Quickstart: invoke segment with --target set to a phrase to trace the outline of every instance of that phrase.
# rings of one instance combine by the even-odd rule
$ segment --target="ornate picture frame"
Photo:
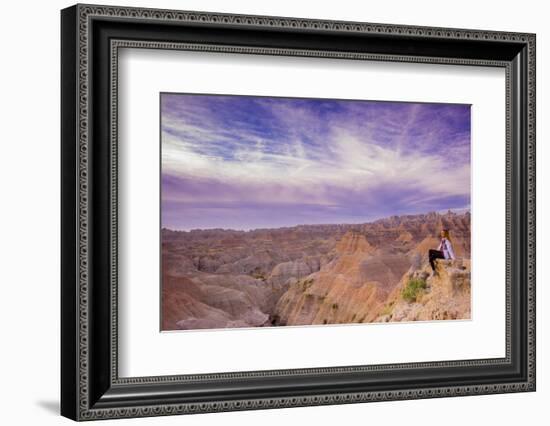
[[[61,414],[74,420],[134,417],[394,400],[535,391],[535,34],[348,22],[87,5],[79,4],[61,11],[62,92],[61,151],[62,233],[61,326]],[[506,70],[506,164],[501,166],[506,174],[506,322],[506,355],[501,358],[347,366],[333,365],[317,368],[138,377],[119,377],[118,334],[118,181],[117,119],[118,115],[118,52],[122,48],[177,50],[376,61],[497,67]]]

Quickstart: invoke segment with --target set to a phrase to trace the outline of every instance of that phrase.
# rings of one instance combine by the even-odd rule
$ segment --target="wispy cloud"
[[[161,99],[162,133],[162,180],[163,226],[183,229],[221,227],[246,229],[250,228],[293,225],[298,223],[359,222],[382,216],[469,206],[470,194],[470,107],[461,105],[223,96],[163,94]]]

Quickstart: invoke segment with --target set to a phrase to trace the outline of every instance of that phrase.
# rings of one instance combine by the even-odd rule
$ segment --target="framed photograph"
[[[62,151],[61,414],[72,419],[85,420],[535,391],[535,34],[86,5],[76,5],[61,11],[62,91]]]

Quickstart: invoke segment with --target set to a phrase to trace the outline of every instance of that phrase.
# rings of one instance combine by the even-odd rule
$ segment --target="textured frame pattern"
[[[118,54],[120,48],[173,50],[282,56],[322,57],[333,59],[347,59],[377,61],[484,66],[505,68],[505,76],[507,88],[506,96],[509,98],[510,67],[508,63],[501,61],[434,58],[420,58],[412,56],[332,52],[313,52],[305,50],[244,47],[182,43],[165,43],[145,41],[121,40],[111,40],[111,158],[112,170],[111,215],[112,231],[111,260],[111,287],[113,291],[111,302],[111,318],[112,348],[118,347],[117,311],[117,246],[116,242],[118,217],[117,205],[118,191],[117,185],[118,141],[117,121],[118,111]],[[193,375],[179,375],[125,378],[118,378],[118,349],[112,351],[111,382],[120,384],[131,383],[167,383],[177,381],[212,380],[228,378],[236,379],[240,378],[306,374],[311,373],[325,373],[368,371],[401,369],[415,367],[479,366],[483,365],[502,364],[503,358],[433,362],[424,362],[368,365],[364,366],[270,370]],[[506,274],[506,346],[504,362],[510,362],[511,329],[510,304],[510,292],[511,282],[509,274]],[[510,134],[506,131],[506,163],[510,164]],[[506,204],[510,203],[510,182],[506,182]],[[506,228],[510,226],[510,210],[506,210]],[[507,119],[511,115],[507,104]],[[510,247],[506,247],[506,254],[511,253]]]
[[[84,420],[118,417],[129,417],[283,407],[452,396],[510,392],[534,390],[535,382],[535,41],[534,35],[457,29],[431,28],[301,19],[235,15],[79,5],[77,9],[78,19],[78,61],[77,68],[78,110],[77,114],[78,154],[77,165],[78,187],[78,216],[77,220],[78,276],[77,308],[78,328],[78,418]],[[195,404],[170,404],[132,408],[96,409],[90,407],[88,383],[89,373],[89,318],[88,314],[89,266],[89,120],[89,36],[90,20],[95,17],[121,17],[152,21],[198,22],[273,28],[298,28],[331,31],[390,34],[409,34],[417,37],[480,40],[498,40],[526,43],[528,51],[528,73],[527,77],[528,111],[527,123],[528,145],[527,217],[529,241],[527,249],[528,302],[528,382],[475,386],[455,386],[444,388],[413,389],[398,391],[369,392],[227,401]],[[292,51],[284,49],[252,49],[240,47],[220,47],[132,41],[112,41],[113,60],[119,47],[171,49],[188,49],[242,53],[255,53],[277,55],[296,55],[338,58],[463,64],[468,65],[505,66],[497,61],[479,61],[459,59],[430,58],[326,52]],[[111,376],[114,383],[147,383],[181,381],[185,376],[170,376],[123,379],[118,378],[116,353],[114,349]],[[116,324],[116,261],[111,264],[112,303],[111,308],[113,347],[116,348],[117,329]],[[112,222],[111,256],[113,260],[117,257],[116,220]],[[111,203],[116,206],[116,165],[111,170]],[[507,342],[506,359],[509,359],[509,324],[511,320],[508,305],[510,290],[507,282]],[[112,63],[111,91],[116,102],[116,59]],[[406,364],[365,367],[369,369],[404,368],[411,366]],[[509,207],[509,150],[507,142],[507,207]],[[500,360],[459,361],[463,365],[474,363],[489,364]],[[290,371],[277,370],[272,372],[250,373],[264,375],[283,375]],[[313,369],[291,370],[293,374],[307,374]],[[329,373],[340,368],[314,369],[321,373]],[[111,118],[116,121],[116,103],[112,105]],[[111,130],[112,141],[116,141],[117,134],[115,125]],[[226,373],[223,377],[240,377],[243,373]],[[112,158],[117,159],[116,143],[113,143]],[[506,278],[511,276],[507,254]],[[506,99],[508,116],[510,98],[507,90]],[[506,79],[509,88],[510,71],[507,66]],[[200,376],[190,376],[188,380],[198,380]],[[508,233],[506,252],[510,253]],[[507,211],[507,233],[510,222]],[[211,375],[210,379],[220,378],[220,375]],[[357,371],[358,367],[342,367]],[[443,363],[422,363],[433,366]],[[511,131],[507,127],[507,140]],[[111,212],[116,218],[116,210]]]

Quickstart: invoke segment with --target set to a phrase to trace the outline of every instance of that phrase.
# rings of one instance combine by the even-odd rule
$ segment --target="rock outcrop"
[[[276,302],[287,287],[283,284],[272,283],[244,275],[226,275],[222,276],[198,272],[190,277],[166,276],[163,285],[163,329],[185,329],[239,327],[252,327],[266,325],[270,325],[271,318],[269,313],[273,311]]]
[[[269,276],[269,281],[275,283],[286,283],[290,278],[299,279],[319,270],[321,266],[321,264],[326,262],[326,258],[314,257],[305,257],[307,258],[281,263],[274,267]]]
[[[370,254],[374,252],[374,249],[367,240],[365,236],[360,233],[352,231],[348,231],[336,245],[335,248],[336,253],[343,255],[348,254],[362,253],[363,254]]]
[[[278,325],[330,324],[372,321],[391,290],[410,265],[409,259],[405,256],[395,255],[386,255],[372,256],[375,251],[364,236],[349,231],[335,247],[336,256],[334,260],[327,264],[318,272],[311,274],[291,285],[281,297],[275,308],[275,315]]]
[[[376,321],[386,322],[391,321],[417,321],[442,320],[471,319],[471,296],[470,259],[460,259],[458,260],[435,260],[436,272],[433,276],[430,265],[425,265],[421,270],[409,270],[390,296]],[[407,300],[403,296],[403,291],[411,280],[418,280],[425,283],[425,288],[420,289],[414,300]]]

